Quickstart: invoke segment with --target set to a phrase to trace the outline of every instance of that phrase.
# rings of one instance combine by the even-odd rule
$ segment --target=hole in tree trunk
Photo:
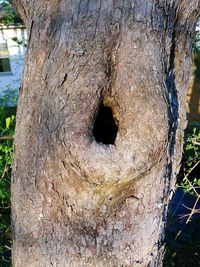
[[[96,141],[97,142],[102,143],[107,145],[112,144],[116,143],[115,142],[118,130],[118,127],[113,116],[112,109],[109,107],[103,105],[103,103],[101,103],[95,122],[93,126],[93,135]]]

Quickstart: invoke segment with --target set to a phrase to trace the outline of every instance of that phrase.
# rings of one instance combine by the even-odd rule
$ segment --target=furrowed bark
[[[199,17],[200,13],[200,1],[198,0],[194,0],[190,1],[188,0],[184,0],[182,1],[177,1],[177,6],[179,10],[178,12],[183,16],[185,23],[193,23]]]
[[[195,18],[185,20],[176,1],[74,1],[35,2],[34,11],[28,21],[31,21],[29,46],[17,115],[17,123],[15,139],[15,160],[13,170],[12,190],[13,246],[13,267],[86,266],[126,266],[143,267],[162,266],[164,232],[168,203],[175,184],[175,178],[179,169],[183,140],[183,131],[186,125],[185,108],[185,98],[191,62],[192,45],[194,34]],[[112,115],[117,135],[111,142],[103,139],[104,135],[100,126],[96,126],[98,119],[108,124],[109,111]]]

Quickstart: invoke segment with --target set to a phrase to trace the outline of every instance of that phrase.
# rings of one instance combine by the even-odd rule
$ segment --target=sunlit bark
[[[185,98],[189,75],[194,30],[199,2],[195,1],[108,1],[61,1],[22,1],[16,1],[15,5],[26,21],[29,32],[29,45],[18,108],[15,141],[15,161],[13,170],[12,193],[13,247],[13,266],[17,267],[114,266],[150,267],[162,265],[164,231],[168,204],[173,189],[181,158],[183,139],[183,131],[186,125],[185,108]],[[192,12],[182,14],[183,7],[195,8]]]

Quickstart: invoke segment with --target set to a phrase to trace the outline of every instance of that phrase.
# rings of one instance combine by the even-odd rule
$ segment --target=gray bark
[[[107,1],[80,0],[34,1],[17,0],[15,6],[23,17],[29,30],[29,38],[28,51],[18,107],[15,141],[15,160],[13,169],[12,192],[13,248],[13,267],[118,266],[150,267],[162,265],[164,231],[168,204],[180,163],[183,141],[183,131],[186,125],[185,108],[185,98],[188,81],[195,25],[199,10],[199,1],[145,1],[129,0]],[[117,137],[114,144],[104,144],[94,141],[93,128],[101,102],[112,109],[114,119],[118,127]]]

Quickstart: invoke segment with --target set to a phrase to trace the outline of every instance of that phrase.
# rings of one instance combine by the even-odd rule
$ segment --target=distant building
[[[22,24],[12,25],[6,26],[0,25],[0,97],[9,92],[15,92],[19,89],[24,65],[24,59],[26,52],[26,44],[27,36],[25,26]]]

